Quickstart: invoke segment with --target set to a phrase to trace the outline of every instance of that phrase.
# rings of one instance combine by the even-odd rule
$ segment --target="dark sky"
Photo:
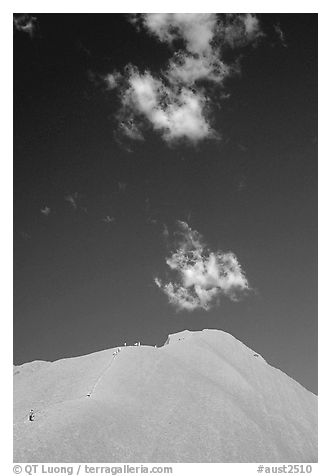
[[[118,140],[116,114],[120,106],[117,93],[107,90],[100,77],[115,70],[120,71],[129,63],[156,71],[172,56],[168,46],[133,26],[123,14],[32,14],[37,19],[34,35],[16,28],[14,32],[14,363],[19,364],[36,359],[51,360],[86,354],[139,339],[144,344],[163,344],[168,334],[187,329],[217,328],[230,333],[313,392],[317,393],[317,15],[299,14],[259,15],[260,24],[265,36],[254,46],[242,48],[240,55],[241,73],[227,79],[225,85],[229,98],[223,101],[217,92],[213,97],[214,128],[222,134],[222,140],[205,140],[194,146],[184,143],[168,146],[157,133],[147,132],[144,141]],[[238,258],[254,291],[237,303],[226,299],[209,311],[176,312],[152,279],[165,271],[167,251],[162,234],[164,226],[173,227],[176,220],[182,220],[201,233],[212,249],[232,250]],[[276,33],[275,24],[280,26],[286,46]],[[76,209],[64,197],[75,197]],[[102,220],[107,216],[116,218],[111,224]]]

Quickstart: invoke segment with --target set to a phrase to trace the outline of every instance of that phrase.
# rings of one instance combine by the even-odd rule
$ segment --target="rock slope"
[[[184,331],[170,336],[163,347],[137,346],[122,347],[114,356],[115,348],[84,356],[51,362],[37,361],[14,367],[14,462],[131,462],[297,462],[317,462],[317,397],[278,369],[272,367],[260,356],[229,334],[218,330],[205,330],[196,332]],[[27,419],[31,408],[35,413],[34,422]]]

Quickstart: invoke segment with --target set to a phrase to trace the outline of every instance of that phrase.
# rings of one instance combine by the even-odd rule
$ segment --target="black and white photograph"
[[[220,2],[213,13],[117,13],[109,11],[104,13],[12,12],[13,61],[13,462],[19,465],[80,463],[109,465],[148,464],[169,475],[172,463],[255,463],[253,474],[273,467],[297,465],[301,473],[310,473],[318,460],[318,34],[318,13],[227,13]]]

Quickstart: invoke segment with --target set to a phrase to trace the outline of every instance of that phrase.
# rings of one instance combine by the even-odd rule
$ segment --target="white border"
[[[0,31],[1,39],[1,127],[3,144],[1,162],[1,232],[2,268],[1,272],[2,322],[1,364],[2,386],[1,398],[2,408],[2,433],[4,437],[2,448],[3,458],[0,463],[3,474],[12,474],[12,414],[10,410],[12,406],[12,236],[12,86],[12,39],[13,35],[12,16],[13,12],[78,13],[145,12],[201,12],[203,5],[204,11],[219,12],[293,13],[319,13],[319,211],[319,393],[319,465],[314,465],[313,474],[324,475],[330,473],[329,455],[330,401],[330,327],[330,312],[328,308],[330,256],[330,215],[331,202],[329,190],[331,157],[328,141],[330,134],[330,48],[330,8],[326,2],[318,1],[310,2],[306,1],[280,0],[276,2],[256,1],[249,2],[245,1],[217,2],[203,1],[192,5],[191,1],[169,1],[156,4],[150,1],[105,1],[79,2],[59,0],[55,2],[39,1],[6,1],[1,4],[2,22]],[[176,474],[246,474],[256,474],[256,465],[239,464],[225,465],[176,465]]]

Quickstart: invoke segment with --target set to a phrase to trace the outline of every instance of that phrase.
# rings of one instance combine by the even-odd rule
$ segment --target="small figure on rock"
[[[34,421],[35,417],[35,415],[33,409],[31,409],[29,415],[29,421]]]

